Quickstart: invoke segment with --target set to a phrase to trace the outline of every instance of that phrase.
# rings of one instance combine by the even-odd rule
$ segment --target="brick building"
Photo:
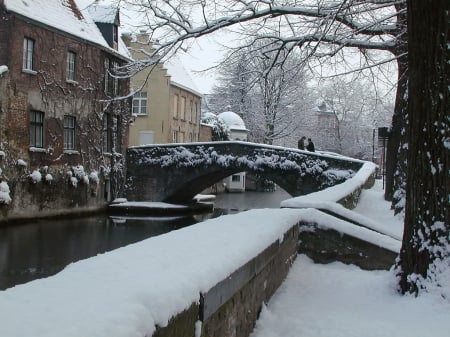
[[[119,19],[118,8],[104,7],[97,3],[87,8],[79,7],[76,0],[47,1],[27,0],[0,0],[0,95],[0,222],[16,218],[30,217],[100,209],[120,192],[124,153],[127,146],[131,108],[129,99],[117,99],[129,94],[129,81],[114,76],[115,71],[131,60],[128,51],[118,35]]]

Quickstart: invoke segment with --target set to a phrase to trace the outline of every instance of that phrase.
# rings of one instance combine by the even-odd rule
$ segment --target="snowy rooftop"
[[[38,0],[28,0],[24,1],[12,0],[4,0],[4,4],[7,10],[35,21],[72,35],[76,37],[90,42],[100,46],[108,50],[112,53],[118,53],[114,49],[110,47],[103,37],[86,7],[80,5],[82,0],[64,0],[60,1]],[[129,54],[122,43],[119,43],[119,49],[118,54],[125,58],[129,58]]]
[[[247,131],[248,131],[245,126],[245,124],[242,118],[237,114],[231,111],[227,111],[220,113],[217,117],[221,119],[227,124],[230,129],[230,130]]]
[[[110,2],[101,1],[97,1],[86,7],[86,9],[91,17],[95,22],[106,23],[114,24],[115,23],[119,24],[121,22],[115,22],[118,17],[118,9],[116,6],[112,6]]]
[[[164,67],[166,68],[168,73],[171,77],[171,82],[175,85],[183,89],[191,92],[199,96],[203,96],[202,95],[196,86],[192,78],[180,59],[176,57],[172,57],[172,58],[168,60],[164,63]]]

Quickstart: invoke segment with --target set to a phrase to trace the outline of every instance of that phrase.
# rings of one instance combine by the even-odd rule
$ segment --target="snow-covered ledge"
[[[171,318],[199,302],[199,293],[206,293],[223,280],[227,280],[230,275],[277,242],[283,241],[285,233],[295,228],[304,210],[288,209],[262,209],[220,217],[162,235],[72,264],[54,276],[17,286],[0,292],[0,336],[16,337],[23,336],[68,337],[93,336],[104,337],[152,336],[158,326],[165,327]],[[195,336],[200,336],[201,323],[197,322]],[[286,242],[293,240],[296,252],[297,237],[290,237]]]
[[[356,193],[356,200],[362,188],[365,188],[368,181],[372,179],[376,171],[377,165],[371,162],[365,162],[355,175],[355,176],[342,183],[325,189],[320,191],[285,200],[281,202],[280,207],[285,208],[323,208],[324,205],[328,204],[332,205],[336,203],[345,204],[343,205],[350,208],[354,207],[353,202],[349,202],[348,200],[353,198]]]

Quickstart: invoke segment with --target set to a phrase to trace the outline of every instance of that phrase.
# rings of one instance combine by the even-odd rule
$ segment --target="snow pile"
[[[11,201],[12,200],[10,196],[10,190],[8,185],[5,181],[1,181],[0,184],[0,204],[9,204]]]
[[[151,336],[155,329],[155,325],[165,326],[172,316],[186,309],[193,303],[199,301],[199,292],[206,292],[277,240],[290,228],[297,223],[302,211],[291,209],[266,209],[245,212],[213,219],[155,237],[85,260],[70,265],[57,275],[14,287],[0,292],[0,336],[17,337],[21,336],[72,337],[87,336],[108,337]]]
[[[303,209],[301,220],[309,224],[301,226],[300,231],[314,231],[316,227],[320,229],[333,229],[342,234],[346,234],[353,237],[358,238],[364,241],[368,242],[396,253],[400,253],[401,244],[401,240],[375,231],[371,229],[354,225],[346,221],[344,221],[322,212],[314,209]]]
[[[324,190],[282,201],[280,205],[281,207],[292,208],[309,208],[307,207],[319,208],[325,202],[329,202],[334,203],[350,195],[364,185],[369,177],[375,172],[376,166],[373,162],[364,162],[363,166],[358,171],[355,176],[338,185],[332,186]]]
[[[17,165],[19,166],[26,167],[27,165],[27,163],[22,159],[18,159],[17,161]]]
[[[8,67],[5,65],[0,65],[0,75],[2,75],[2,74],[7,72],[8,71]]]

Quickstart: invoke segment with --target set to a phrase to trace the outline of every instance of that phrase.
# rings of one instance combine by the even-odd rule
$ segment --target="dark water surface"
[[[131,244],[153,236],[159,235],[191,225],[209,218],[256,208],[278,208],[281,200],[290,197],[282,190],[271,192],[225,193],[217,195],[214,212],[183,217],[121,217],[102,215],[83,217],[75,217],[68,219],[53,219],[37,220],[29,223],[4,227],[0,227],[0,291],[36,279],[52,275],[60,271],[68,264]]]

